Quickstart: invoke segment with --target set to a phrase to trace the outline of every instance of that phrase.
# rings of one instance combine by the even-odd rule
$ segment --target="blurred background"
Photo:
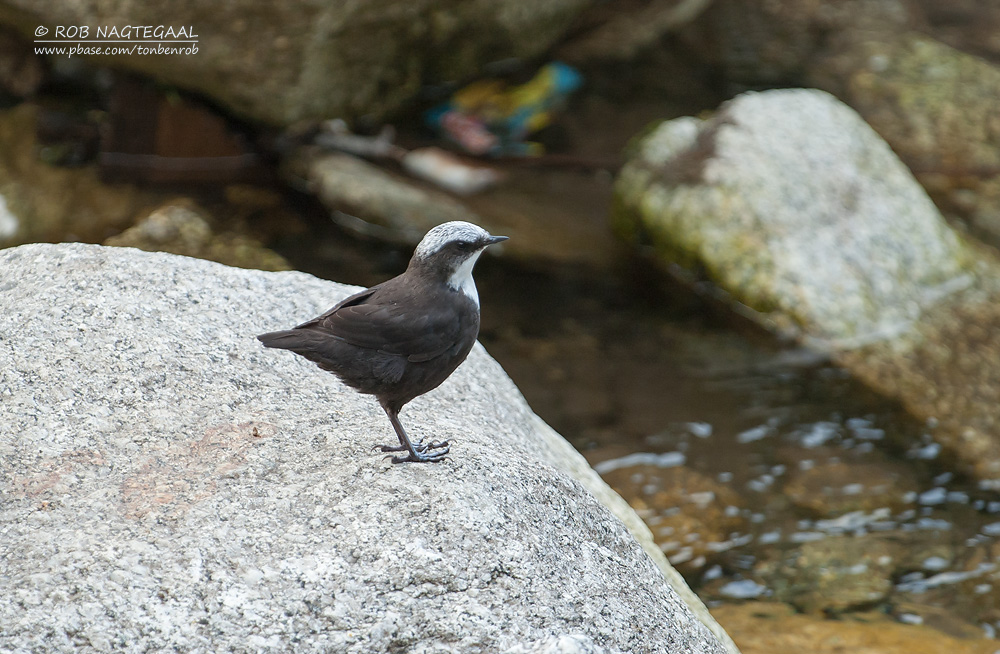
[[[535,411],[572,442],[646,521],[660,546],[744,651],[994,652],[1000,613],[1000,266],[1000,3],[989,0],[547,0],[369,0],[363,3],[176,3],[170,8],[128,0],[94,3],[3,0],[0,11],[0,248],[32,242],[78,241],[165,251],[265,270],[297,269],[344,283],[370,286],[402,271],[420,235],[436,223],[462,218],[511,237],[498,256],[483,258],[476,275],[483,306],[482,342],[516,382]]]

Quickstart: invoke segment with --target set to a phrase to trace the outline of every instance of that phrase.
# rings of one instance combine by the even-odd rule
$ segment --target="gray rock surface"
[[[922,309],[948,292],[969,284],[970,254],[893,151],[851,109],[823,91],[783,90],[741,95],[726,104],[709,120],[683,118],[663,123],[641,140],[616,182],[616,224],[619,232],[635,242],[651,244],[664,260],[699,270],[767,325],[825,347],[844,348],[891,337],[909,330]]]
[[[497,364],[479,347],[443,387],[411,403],[403,414],[412,434],[455,439],[452,458],[441,465],[391,466],[369,448],[392,439],[378,406],[299,357],[261,349],[252,335],[316,315],[350,290],[300,273],[262,273],[171,255],[85,245],[29,245],[0,252],[0,650],[73,651],[601,652],[719,652],[728,651],[687,608],[627,529],[549,454],[567,446],[553,441]]]
[[[527,0],[374,0],[322,3],[299,0],[277,3],[231,0],[222,4],[208,1],[166,4],[132,0],[100,2],[62,2],[58,0],[6,0],[0,4],[0,22],[15,28],[30,41],[40,25],[54,34],[55,26],[92,26],[92,38],[97,27],[158,26],[191,28],[198,35],[197,52],[186,54],[133,54],[93,56],[94,63],[151,75],[159,81],[202,94],[242,116],[284,126],[300,119],[385,115],[411,100],[425,83],[458,80],[477,73],[484,64],[509,57],[529,58],[544,52],[567,28],[588,0],[550,0],[544,3]],[[190,44],[163,44],[186,47]]]

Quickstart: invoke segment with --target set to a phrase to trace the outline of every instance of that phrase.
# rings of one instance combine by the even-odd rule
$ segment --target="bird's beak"
[[[509,237],[505,236],[489,236],[486,240],[484,247],[491,245],[496,244],[509,239]]]

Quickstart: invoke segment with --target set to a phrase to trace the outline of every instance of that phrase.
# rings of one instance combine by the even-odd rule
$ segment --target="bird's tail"
[[[272,332],[256,336],[265,347],[289,350],[317,364],[324,369],[335,373],[343,379],[341,367],[337,363],[346,352],[337,345],[342,345],[339,340],[334,337],[308,329],[295,329]],[[346,379],[344,381],[357,389],[357,385]]]
[[[293,350],[298,350],[308,343],[308,337],[304,337],[302,330],[283,330],[259,335],[256,337],[265,347],[272,348]]]

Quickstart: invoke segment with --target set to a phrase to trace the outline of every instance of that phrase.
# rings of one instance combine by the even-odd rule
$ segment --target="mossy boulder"
[[[676,264],[715,283],[736,304],[750,308],[763,325],[836,350],[897,335],[908,330],[924,306],[956,287],[967,285],[971,257],[961,239],[949,228],[930,199],[885,142],[851,109],[823,91],[784,90],[740,95],[706,120],[687,117],[665,122],[633,145],[634,153],[618,176],[613,220],[618,233],[634,243],[650,245],[665,264]]]

